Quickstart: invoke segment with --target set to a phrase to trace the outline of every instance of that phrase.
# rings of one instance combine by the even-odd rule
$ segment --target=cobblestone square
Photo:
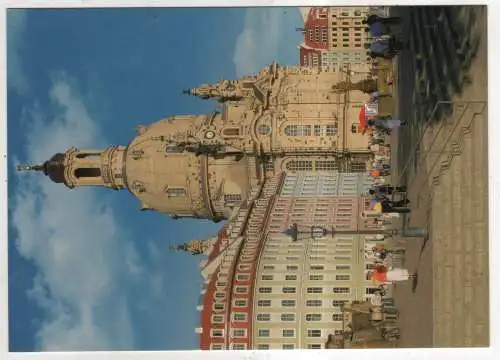
[[[395,8],[393,13],[404,18],[403,33],[407,34],[410,49],[403,52],[397,61],[398,73],[398,116],[409,122],[408,126],[392,136],[394,173],[392,181],[406,183],[409,188],[409,198],[412,202],[412,213],[405,221],[407,226],[428,228],[429,236],[425,239],[405,238],[396,240],[406,246],[406,266],[418,273],[418,281],[398,286],[394,290],[396,304],[400,310],[401,336],[399,347],[454,347],[489,346],[488,202],[487,115],[487,60],[486,7],[423,7]]]

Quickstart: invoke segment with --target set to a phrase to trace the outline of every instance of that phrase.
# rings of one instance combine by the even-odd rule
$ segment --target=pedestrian
[[[407,122],[396,119],[387,119],[378,118],[374,119],[371,119],[367,121],[367,125],[369,126],[373,126],[379,129],[384,130],[392,130],[401,126],[406,125],[406,123]]]
[[[392,186],[388,184],[387,185],[379,186],[375,186],[371,189],[369,190],[369,194],[372,195],[391,195],[396,192],[406,192],[407,190],[406,186]]]
[[[405,281],[418,278],[416,273],[410,273],[407,269],[399,268],[389,268],[383,265],[380,265],[369,271],[368,270],[366,279],[374,281],[375,283],[384,284],[389,284],[394,282],[398,282]]]
[[[373,15],[369,15],[366,19],[361,22],[364,24],[371,25],[378,22],[384,24],[388,25],[393,24],[400,24],[401,22],[401,18],[399,17],[382,17],[375,14],[371,14]]]
[[[376,58],[376,57],[388,59],[392,58],[400,51],[405,47],[405,44],[397,39],[396,37],[392,36],[389,38],[378,39],[370,44],[371,43],[365,43],[365,48],[369,50],[368,53],[370,57]]]
[[[376,38],[381,37],[385,35],[390,35],[391,31],[390,27],[386,25],[381,22],[375,22],[372,24],[368,26],[370,27],[365,28],[365,32],[369,32],[371,36]]]
[[[390,200],[384,197],[379,196],[374,199],[370,201],[369,210],[372,210],[371,214],[390,213],[408,213],[410,210],[406,206],[411,202],[407,199],[395,201]]]

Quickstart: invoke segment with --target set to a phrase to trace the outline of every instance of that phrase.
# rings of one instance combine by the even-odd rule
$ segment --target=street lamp
[[[318,225],[314,225],[310,226],[306,225],[301,225],[294,223],[282,233],[291,236],[293,241],[297,241],[311,238],[316,239],[324,237],[328,235],[332,235],[332,237],[336,235],[382,235],[391,236],[414,237],[427,237],[428,233],[426,228],[413,227],[400,229],[372,229],[358,230],[360,229],[352,230],[339,230],[332,226],[331,229]]]

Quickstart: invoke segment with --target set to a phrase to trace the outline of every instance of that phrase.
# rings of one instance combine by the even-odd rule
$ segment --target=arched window
[[[183,188],[168,188],[166,191],[167,195],[170,197],[182,197],[186,196],[186,190]]]
[[[312,132],[311,125],[287,125],[284,131],[286,136],[311,136]]]
[[[74,173],[75,177],[80,178],[100,177],[101,177],[101,170],[98,168],[77,168]]]
[[[292,171],[311,171],[313,170],[313,166],[312,161],[308,160],[292,160],[288,162],[287,161],[286,168],[287,170]]]
[[[268,135],[271,131],[271,127],[269,125],[265,124],[260,124],[262,125],[259,125],[257,130],[259,135]]]

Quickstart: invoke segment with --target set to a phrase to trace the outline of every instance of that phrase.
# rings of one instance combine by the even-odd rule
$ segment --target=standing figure
[[[401,22],[401,18],[399,17],[382,17],[375,14],[371,14],[373,15],[369,15],[366,19],[361,22],[364,24],[371,25],[378,22],[384,24],[390,25],[391,24],[400,24]]]
[[[372,270],[367,272],[367,280],[371,280],[377,283],[386,284],[397,282],[405,281],[418,278],[416,273],[410,273],[407,269],[399,268],[389,268],[385,266],[381,265],[376,267]]]

